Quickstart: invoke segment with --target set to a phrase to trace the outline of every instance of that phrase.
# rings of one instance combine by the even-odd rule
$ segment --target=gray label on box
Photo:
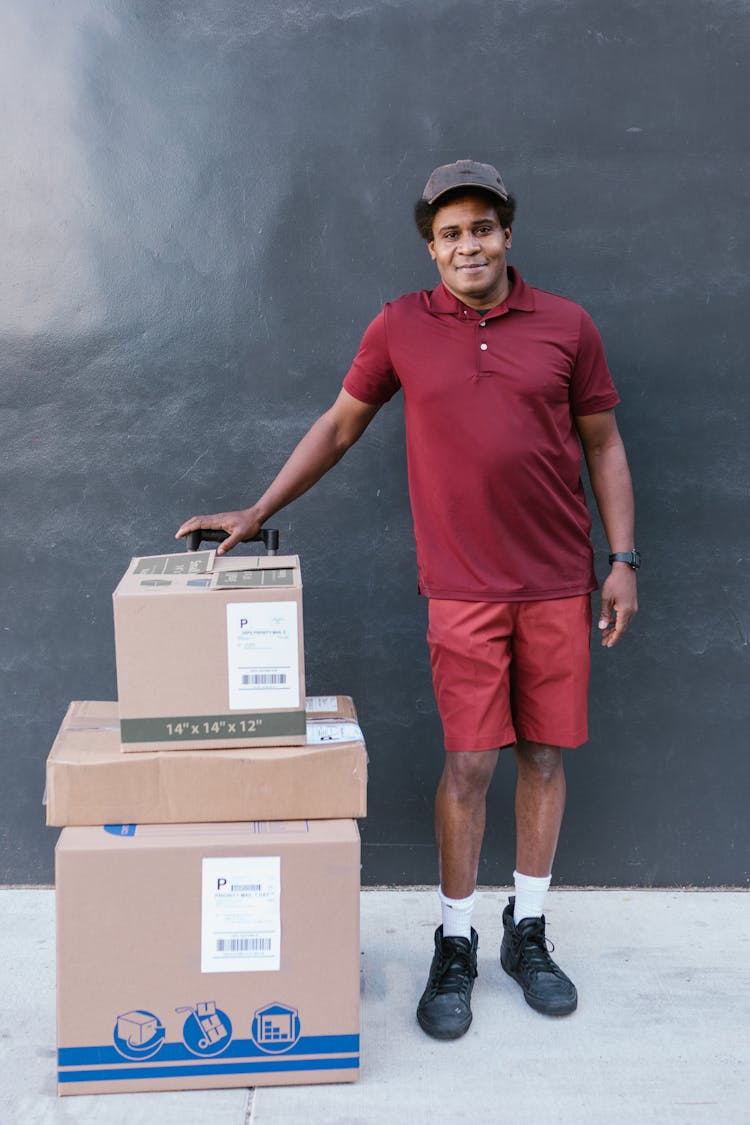
[[[206,572],[212,553],[211,551],[147,557],[140,558],[135,569],[134,573],[138,575],[143,574],[197,574]]]
[[[275,712],[239,715],[231,714],[189,716],[173,716],[152,718],[122,719],[120,723],[121,742],[125,744],[157,742],[164,743],[187,741],[205,741],[223,739],[230,745],[234,740],[304,735],[306,731],[306,719],[304,711],[294,712]]]
[[[192,575],[206,573],[211,552],[193,553],[187,552],[181,555],[173,555],[168,557],[164,573],[170,574]]]
[[[248,587],[288,587],[293,586],[293,578],[294,572],[292,568],[282,568],[269,570],[253,570],[219,571],[214,582],[217,587],[233,587],[237,588]]]

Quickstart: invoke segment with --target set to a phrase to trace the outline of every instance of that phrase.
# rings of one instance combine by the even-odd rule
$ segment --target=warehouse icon
[[[297,1009],[278,1003],[274,1003],[257,1010],[252,1021],[252,1038],[260,1050],[269,1053],[282,1053],[291,1049],[300,1038],[300,1021]]]

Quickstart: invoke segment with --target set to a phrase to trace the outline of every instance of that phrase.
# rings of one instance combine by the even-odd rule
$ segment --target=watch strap
[[[628,564],[634,570],[639,569],[641,564],[641,555],[636,547],[632,551],[624,552],[616,552],[609,554],[609,561],[610,565],[615,562],[620,562]]]

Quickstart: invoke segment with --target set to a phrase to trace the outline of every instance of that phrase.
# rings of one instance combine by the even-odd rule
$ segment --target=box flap
[[[71,701],[55,740],[55,744],[69,732],[78,731],[119,731],[119,713],[117,701]]]
[[[197,575],[209,573],[213,570],[216,556],[216,550],[205,550],[207,551],[189,552],[185,551],[177,553],[133,558],[128,569],[129,573],[141,576],[154,575],[172,576],[177,575]]]
[[[249,844],[261,837],[265,848],[277,844],[345,842],[359,840],[359,830],[355,820],[337,819],[333,820],[259,821],[231,823],[153,824],[93,826],[69,826],[62,829],[56,848],[57,852],[76,850],[92,851],[143,848],[179,848],[194,847],[201,851],[218,846],[223,849]]]
[[[272,588],[297,587],[301,585],[298,555],[289,556],[235,556],[216,558],[211,586],[212,589],[243,588]]]
[[[115,596],[136,593],[180,593],[207,588],[216,589],[301,588],[300,560],[297,555],[270,556],[236,555],[221,557],[213,550],[205,551],[134,557],[115,591]]]

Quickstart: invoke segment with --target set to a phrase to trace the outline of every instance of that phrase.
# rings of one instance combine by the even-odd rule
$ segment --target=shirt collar
[[[513,267],[508,267],[508,273],[511,284],[511,290],[506,300],[490,309],[481,319],[486,319],[504,314],[511,309],[528,312],[534,311],[535,305],[533,289],[525,284],[518,270]],[[481,315],[475,310],[468,307],[446,288],[442,282],[430,293],[429,299],[430,311],[434,313],[461,316],[466,312],[477,319]]]

